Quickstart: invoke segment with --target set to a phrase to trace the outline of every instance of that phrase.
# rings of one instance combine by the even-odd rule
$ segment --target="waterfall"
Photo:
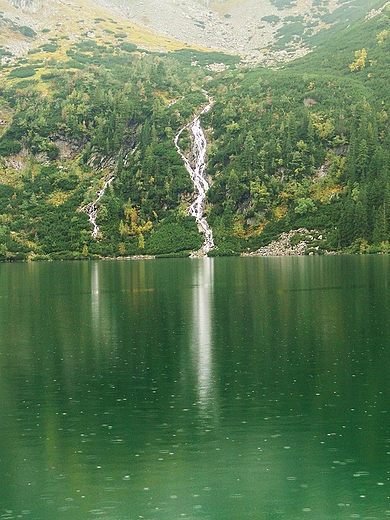
[[[205,238],[204,243],[199,251],[193,254],[193,256],[207,255],[207,253],[215,247],[213,238],[213,234],[204,215],[204,210],[206,194],[209,187],[206,177],[206,152],[207,142],[200,121],[200,116],[209,111],[213,104],[213,99],[209,98],[208,104],[204,107],[199,115],[194,116],[192,121],[179,130],[174,139],[175,146],[182,159],[194,185],[195,200],[190,206],[188,210],[189,214],[195,217],[197,223]],[[194,167],[191,165],[190,161],[183,153],[178,143],[181,135],[185,129],[189,129],[192,134],[192,153],[194,160]]]
[[[96,221],[97,216],[98,212],[98,208],[97,204],[103,196],[107,188],[113,181],[115,177],[113,175],[105,182],[103,188],[102,188],[96,192],[97,198],[93,201],[82,207],[78,210],[85,212],[88,216],[93,228],[91,233],[93,238],[97,239],[99,232],[99,228]]]

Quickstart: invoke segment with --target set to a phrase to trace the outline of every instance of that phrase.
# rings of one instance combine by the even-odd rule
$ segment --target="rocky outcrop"
[[[15,7],[21,9],[26,12],[31,13],[35,13],[39,11],[43,6],[43,4],[41,0],[11,0],[10,3]]]
[[[265,257],[274,256],[300,256],[310,254],[317,254],[327,252],[321,247],[321,243],[325,240],[322,234],[315,230],[310,231],[305,228],[299,228],[280,235],[280,238],[261,248],[256,251],[249,253],[243,253],[242,256],[261,256]]]
[[[388,5],[390,5],[390,1],[387,1],[381,8],[377,9],[373,9],[366,15],[365,20],[368,20],[374,17],[383,12]]]

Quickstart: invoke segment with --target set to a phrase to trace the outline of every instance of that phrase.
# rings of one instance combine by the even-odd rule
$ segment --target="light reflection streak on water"
[[[203,416],[208,417],[215,414],[215,408],[216,404],[212,362],[212,315],[211,317],[214,278],[213,265],[213,259],[205,258],[198,260],[193,260],[198,263],[194,271],[193,286],[193,313],[192,336],[192,356],[197,378],[197,390],[200,408]]]
[[[117,344],[116,321],[112,316],[113,311],[110,307],[110,301],[107,297],[107,292],[106,288],[102,287],[101,274],[102,270],[101,270],[98,262],[93,262],[91,266],[90,282],[91,286],[91,320],[92,334],[96,355],[99,351],[99,345],[109,348]]]
[[[93,263],[91,270],[91,301],[92,317],[94,324],[94,330],[99,323],[99,313],[100,315],[99,308],[100,307],[99,294],[100,287],[99,280],[99,267],[97,263]]]

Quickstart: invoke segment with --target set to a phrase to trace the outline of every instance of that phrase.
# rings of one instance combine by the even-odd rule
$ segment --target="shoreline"
[[[210,257],[206,256],[195,256],[187,255],[183,256],[155,255],[142,255],[107,257],[93,257],[73,258],[69,257],[61,258],[52,258],[46,257],[21,259],[19,258],[13,258],[0,260],[0,264],[20,263],[59,262],[73,262],[96,261],[143,261],[165,259],[187,259],[191,260],[196,259],[219,258],[287,258],[306,257],[335,256],[345,255],[358,256],[365,256],[386,255],[390,254],[389,252],[379,251],[363,252],[339,251],[325,251],[315,254],[310,252],[308,253],[286,253],[274,254],[268,253],[266,254],[254,252],[246,252],[234,255],[214,255]]]
[[[224,256],[245,258],[250,257],[269,257],[325,256],[344,255],[350,254],[353,255],[373,255],[377,254],[384,255],[390,253],[390,245],[388,250],[383,246],[383,250],[378,250],[379,246],[369,246],[346,250],[339,251],[326,249],[326,239],[322,232],[305,228],[300,228],[280,234],[278,239],[272,241],[268,244],[254,251],[247,251],[234,253],[230,254],[222,253],[218,256],[218,247],[214,248],[214,253],[209,257],[198,252],[188,250],[177,253],[161,253],[153,255],[145,254],[141,254],[121,256],[114,256],[110,257],[91,254],[84,255],[80,252],[63,251],[46,254],[22,253],[16,253],[13,257],[0,259],[0,263],[52,261],[90,261],[94,260],[105,261],[119,261],[128,260],[132,261],[143,260],[153,260],[161,258],[201,258],[220,257]]]

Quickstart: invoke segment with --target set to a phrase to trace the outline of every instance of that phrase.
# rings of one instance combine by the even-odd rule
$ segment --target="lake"
[[[331,256],[327,257],[170,259],[147,261],[116,261],[0,264],[0,519],[27,518],[38,520],[138,520],[232,520],[390,518],[390,256]]]

